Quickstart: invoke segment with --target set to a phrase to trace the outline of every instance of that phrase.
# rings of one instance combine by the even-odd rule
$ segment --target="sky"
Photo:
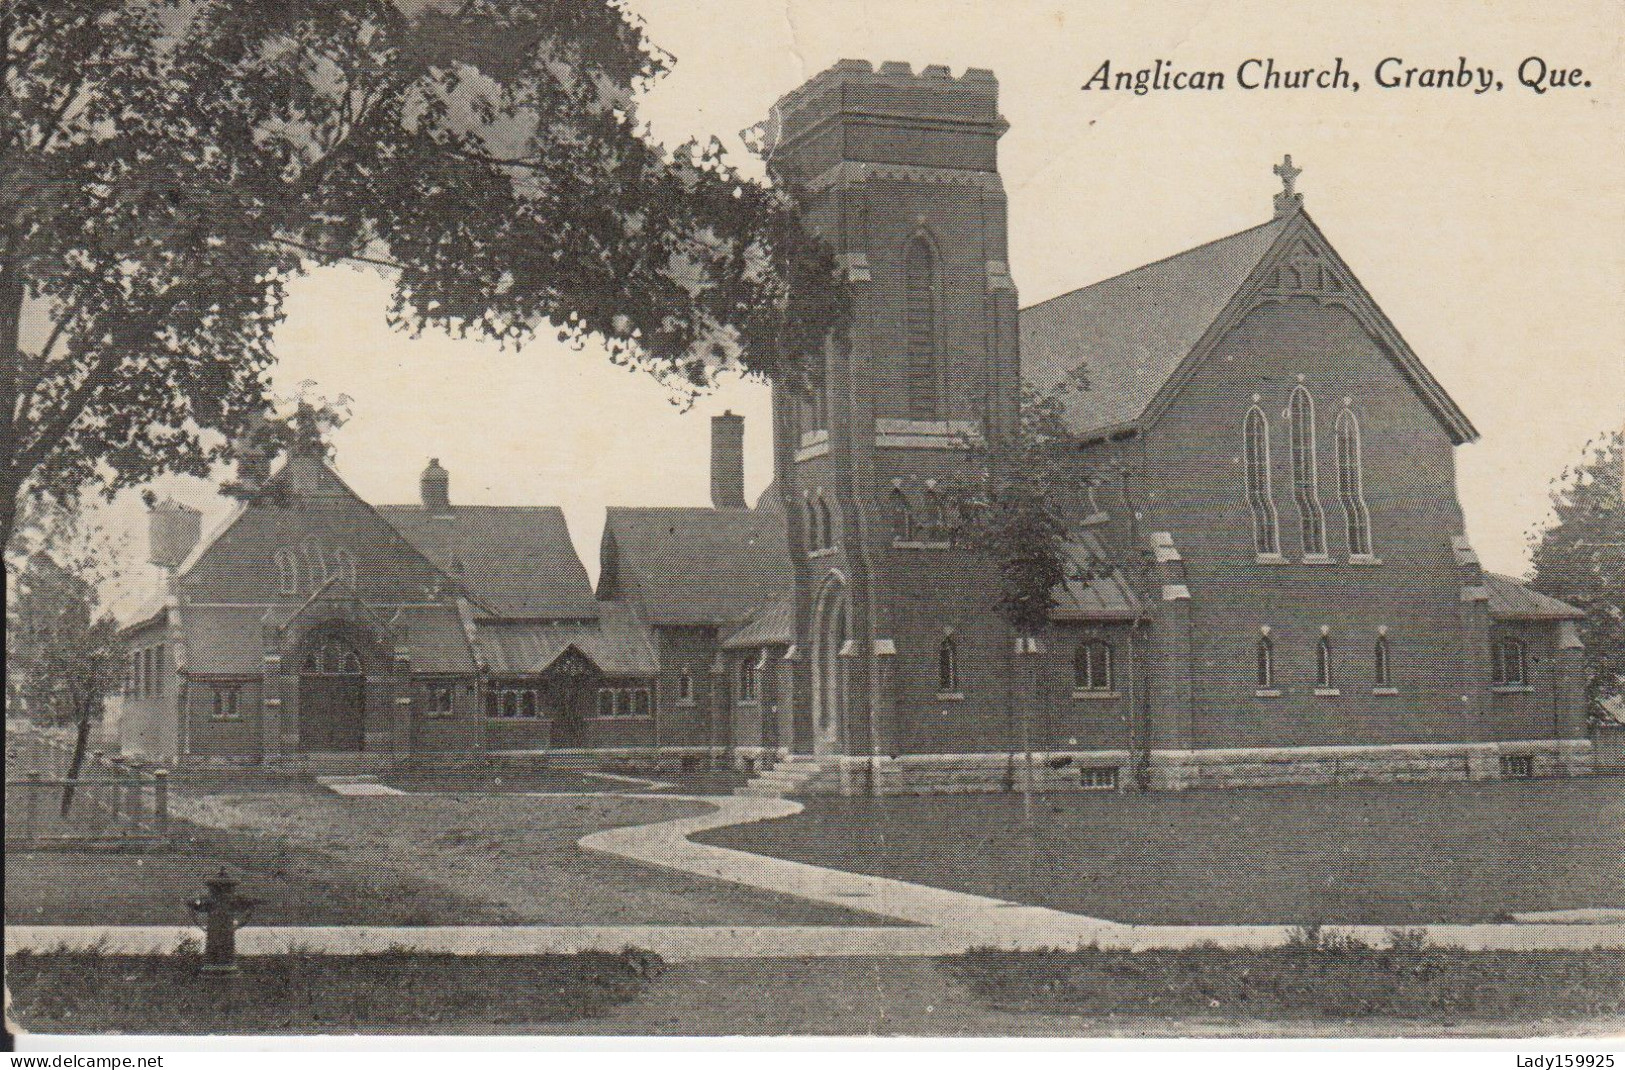
[[[1011,269],[1024,306],[1267,220],[1278,184],[1270,166],[1291,152],[1307,209],[1483,438],[1458,450],[1458,481],[1470,536],[1487,568],[1518,575],[1527,567],[1526,533],[1547,515],[1548,484],[1596,434],[1625,424],[1625,190],[1622,185],[1625,9],[1614,3],[1235,3],[968,3],[961,0],[630,0],[653,41],[675,57],[675,66],[640,105],[659,140],[719,136],[741,164],[748,160],[737,133],[762,119],[776,98],[842,57],[993,69],[1009,127],[999,151],[1009,201]],[[337,469],[359,494],[376,503],[417,501],[417,477],[431,456],[449,470],[454,503],[563,506],[579,551],[594,577],[605,505],[704,505],[708,500],[708,417],[728,409],[746,417],[747,497],[771,479],[767,387],[731,380],[684,412],[653,379],[613,366],[592,346],[578,353],[545,337],[518,351],[480,342],[394,332],[384,322],[390,282],[368,269],[331,268],[299,281],[276,339],[280,392],[310,380],[319,394],[350,396],[353,419],[335,435]],[[1226,71],[1226,92],[1118,93],[1080,89],[1102,62],[1133,71],[1161,58],[1179,69]],[[1340,56],[1361,90],[1242,91],[1233,86],[1242,60],[1273,58],[1278,68],[1329,67]],[[1492,67],[1505,90],[1379,89],[1372,69],[1387,56],[1407,67]],[[132,492],[101,511],[100,520],[144,557],[142,505]],[[1516,84],[1518,65],[1533,55],[1592,84],[1537,93]],[[155,488],[206,510],[205,529],[229,509],[206,481],[169,478]],[[133,566],[122,602],[151,590],[152,572]]]

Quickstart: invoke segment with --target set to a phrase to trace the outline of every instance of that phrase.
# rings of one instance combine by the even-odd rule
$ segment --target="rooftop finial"
[[[1302,194],[1295,191],[1295,182],[1303,169],[1294,166],[1290,154],[1283,156],[1283,161],[1273,167],[1273,173],[1282,179],[1283,191],[1274,197],[1275,216],[1279,218],[1292,214],[1302,208]]]

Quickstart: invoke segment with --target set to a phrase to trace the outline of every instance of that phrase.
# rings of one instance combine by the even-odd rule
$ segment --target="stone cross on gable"
[[[1275,213],[1277,218],[1290,214],[1300,209],[1302,205],[1302,194],[1295,191],[1295,179],[1302,173],[1302,169],[1294,166],[1290,154],[1286,154],[1281,163],[1273,166],[1273,172],[1282,179],[1283,191],[1275,196],[1274,201]]]

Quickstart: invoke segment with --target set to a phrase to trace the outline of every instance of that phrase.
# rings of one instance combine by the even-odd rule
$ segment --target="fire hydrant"
[[[200,920],[205,932],[204,964],[201,968],[203,973],[232,974],[237,972],[235,937],[236,930],[247,923],[254,909],[262,900],[238,895],[236,891],[239,881],[222,868],[218,874],[205,880],[208,894],[187,900],[186,904]]]

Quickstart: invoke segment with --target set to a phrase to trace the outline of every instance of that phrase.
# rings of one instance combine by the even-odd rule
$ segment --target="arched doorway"
[[[814,755],[820,756],[841,753],[847,707],[848,679],[847,666],[849,659],[842,656],[841,651],[850,637],[850,598],[843,576],[833,571],[824,583],[814,607],[811,684]]]
[[[328,626],[313,630],[306,638],[300,654],[299,689],[299,749],[304,752],[353,752],[363,750],[365,722],[365,682],[364,665],[359,648],[348,628],[341,626]]]

